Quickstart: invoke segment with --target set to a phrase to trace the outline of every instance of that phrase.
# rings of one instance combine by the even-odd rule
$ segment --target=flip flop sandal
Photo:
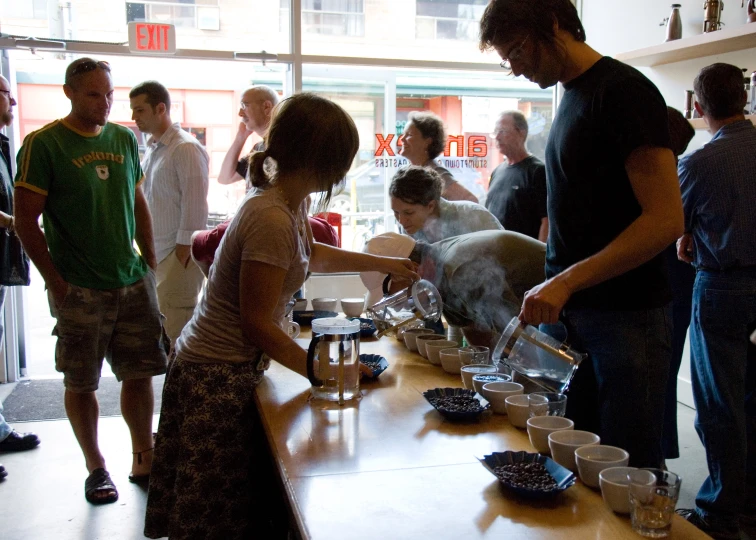
[[[108,472],[103,468],[96,468],[85,481],[85,497],[88,502],[95,505],[99,505],[112,503],[118,500],[118,493],[116,487],[112,481]],[[97,496],[101,493],[108,493],[108,496]]]

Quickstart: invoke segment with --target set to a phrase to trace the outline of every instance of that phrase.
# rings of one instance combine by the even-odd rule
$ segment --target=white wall
[[[666,37],[666,27],[658,24],[671,13],[670,3],[657,0],[583,0],[582,19],[586,32],[588,44],[604,55],[613,56],[619,53],[663,43]],[[684,110],[685,90],[692,90],[693,79],[701,68],[716,62],[725,62],[748,69],[748,74],[756,69],[756,49],[742,51],[649,68],[638,68],[655,83],[670,106]],[[702,0],[675,0],[682,5],[680,12],[683,25],[683,38],[702,33],[704,11]],[[727,29],[746,23],[746,8],[741,8],[739,0],[726,0],[721,19]],[[711,137],[704,131],[699,131],[689,147],[689,152],[702,146]]]
[[[582,0],[582,19],[586,32],[588,44],[601,53],[609,56],[662,43],[666,37],[666,27],[658,24],[671,13],[671,3],[654,0]],[[716,62],[724,62],[748,69],[748,74],[756,69],[756,49],[712,56],[649,68],[638,68],[655,83],[669,105],[680,110],[684,109],[685,90],[692,89],[692,81],[701,68]],[[683,26],[683,38],[702,33],[704,11],[702,0],[674,0],[682,6],[680,10]],[[690,383],[689,347],[687,342],[678,379],[678,400],[693,407]],[[721,18],[727,29],[746,23],[746,11],[737,0],[727,0]],[[688,153],[707,143],[711,135],[701,129],[689,146]]]

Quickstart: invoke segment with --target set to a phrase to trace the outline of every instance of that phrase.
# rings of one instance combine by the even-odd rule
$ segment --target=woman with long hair
[[[324,98],[305,93],[289,97],[276,107],[266,138],[266,149],[250,157],[250,177],[257,190],[250,191],[228,228],[217,253],[202,300],[177,341],[175,356],[166,378],[155,456],[150,479],[144,535],[153,538],[247,538],[260,536],[259,523],[249,518],[260,489],[252,480],[258,468],[269,467],[253,444],[255,413],[254,393],[271,358],[306,378],[306,352],[282,329],[286,304],[305,281],[308,271],[337,272],[375,269],[417,280],[411,261],[351,252],[313,242],[308,220],[306,199],[310,194],[322,193],[326,205],[334,187],[343,180],[360,145],[354,122],[341,107]]]

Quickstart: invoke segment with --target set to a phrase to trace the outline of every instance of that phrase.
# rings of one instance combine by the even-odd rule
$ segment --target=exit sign
[[[174,25],[148,22],[128,22],[129,46],[129,50],[133,53],[139,54],[164,55],[173,55],[176,51],[176,37]]]

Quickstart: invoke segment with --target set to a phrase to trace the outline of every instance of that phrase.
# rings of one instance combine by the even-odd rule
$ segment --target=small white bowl
[[[550,454],[548,438],[551,433],[561,430],[572,430],[574,427],[574,422],[567,418],[555,416],[540,416],[527,419],[527,430],[531,443],[537,452],[546,455]]]
[[[578,470],[581,481],[586,485],[593,488],[600,488],[599,475],[601,471],[613,467],[622,467],[627,466],[629,458],[629,453],[621,448],[605,445],[589,445],[578,448],[575,452],[575,457]]]
[[[482,395],[482,390],[484,385],[491,382],[511,382],[511,376],[499,372],[495,373],[474,374],[472,378],[473,389]]]
[[[551,433],[548,438],[549,445],[553,460],[557,463],[573,472],[577,472],[577,467],[575,459],[575,450],[583,446],[600,444],[600,437],[593,433],[587,431],[575,430],[564,430]]]
[[[418,351],[423,358],[428,358],[427,354],[426,345],[428,341],[438,340],[442,340],[447,341],[444,336],[437,334],[433,333],[431,334],[418,336],[416,340],[418,349]]]
[[[470,389],[474,389],[472,382],[472,377],[476,374],[484,373],[489,374],[498,372],[496,366],[485,364],[471,364],[469,365],[464,365],[460,367],[461,377],[464,388]]]
[[[310,300],[314,311],[336,311],[338,300],[334,298],[318,298]]]
[[[308,300],[303,298],[299,299],[297,299],[294,306],[293,311],[303,311],[307,310]]]
[[[451,340],[442,339],[440,340],[426,340],[426,351],[429,362],[434,365],[441,365],[441,361],[438,353],[443,349],[446,349],[452,347],[457,346],[456,342]]]
[[[344,298],[340,300],[341,307],[344,314],[349,317],[359,317],[362,313],[364,309],[364,298]]]
[[[631,505],[629,497],[629,484],[628,473],[638,469],[631,467],[610,467],[599,472],[599,482],[603,500],[615,513],[624,514],[629,514],[631,511]]]
[[[459,374],[460,372],[461,363],[458,352],[459,348],[457,347],[452,347],[448,348],[442,349],[439,352],[439,356],[443,370],[451,374]]]
[[[524,394],[508,396],[505,401],[506,405],[507,415],[511,424],[516,428],[525,429],[527,428],[527,421],[529,418],[529,402],[528,395]]]
[[[490,382],[483,385],[482,390],[482,395],[490,402],[493,413],[503,414],[507,414],[506,407],[506,397],[523,393],[523,386],[517,383],[501,381],[503,382]]]
[[[418,352],[418,346],[416,340],[418,336],[423,335],[429,335],[434,333],[432,329],[418,328],[413,328],[411,329],[407,329],[402,333],[405,344],[408,349],[412,352]]]

